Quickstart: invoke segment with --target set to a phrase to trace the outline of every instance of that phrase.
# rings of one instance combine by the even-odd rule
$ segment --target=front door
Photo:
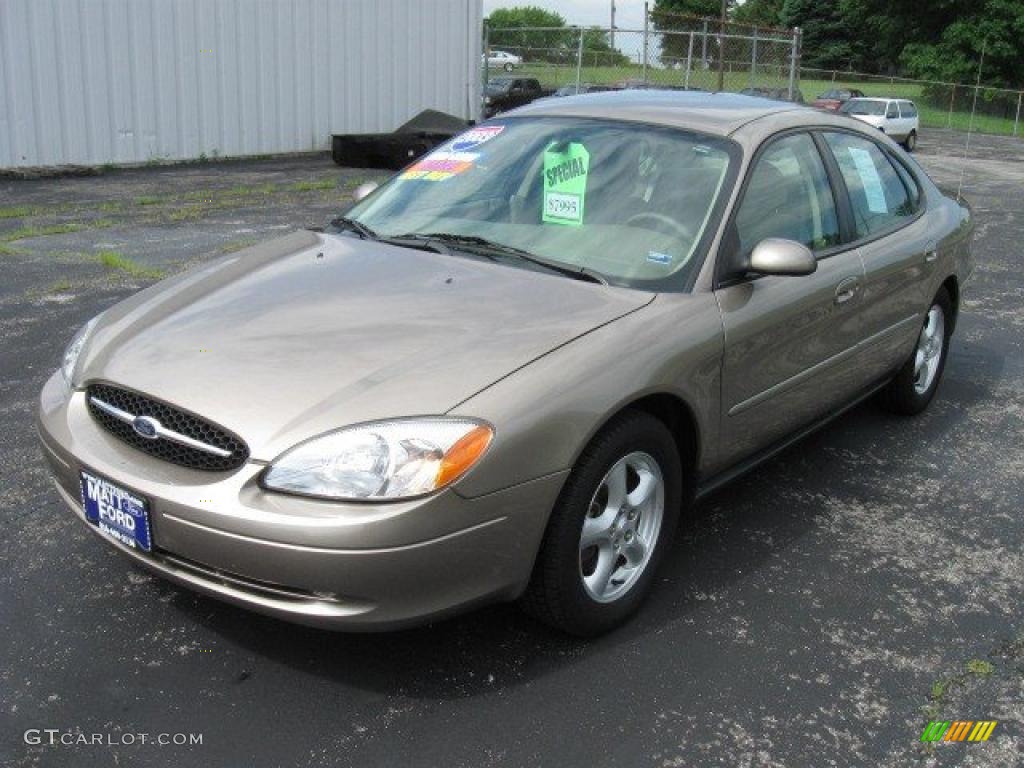
[[[722,387],[722,462],[724,466],[766,447],[846,401],[862,384],[853,361],[862,330],[859,315],[864,268],[856,248],[842,249],[836,201],[818,147],[808,133],[794,133],[774,140],[758,157],[732,224],[731,241],[739,264],[743,264],[756,244],[767,237],[782,237],[806,244],[818,257],[818,268],[812,275],[748,277],[733,275],[716,291],[725,333]]]

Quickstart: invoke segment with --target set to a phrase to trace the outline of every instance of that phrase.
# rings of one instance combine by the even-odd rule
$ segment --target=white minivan
[[[919,128],[919,119],[917,107],[912,101],[900,99],[857,97],[849,100],[842,105],[838,111],[874,126],[900,143],[909,151],[913,151],[916,144]]]

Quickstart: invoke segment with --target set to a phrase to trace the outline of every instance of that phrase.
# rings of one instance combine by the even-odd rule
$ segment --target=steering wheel
[[[693,234],[689,227],[664,214],[660,213],[647,211],[638,213],[628,218],[625,223],[628,226],[638,225],[640,222],[649,221],[663,226],[655,228],[668,234],[677,235],[683,239],[692,242],[693,240]]]

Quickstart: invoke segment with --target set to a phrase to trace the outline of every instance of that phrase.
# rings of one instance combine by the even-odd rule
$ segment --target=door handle
[[[925,262],[930,263],[936,261],[938,257],[937,249],[933,248],[926,252],[925,257]]]
[[[835,294],[834,303],[838,305],[845,303],[854,298],[858,289],[860,281],[858,277],[848,277],[840,282],[835,290]]]

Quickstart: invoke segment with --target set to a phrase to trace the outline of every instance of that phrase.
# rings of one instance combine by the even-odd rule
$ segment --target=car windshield
[[[349,211],[347,217],[381,237],[445,235],[445,243],[458,252],[457,236],[514,249],[567,269],[597,275],[613,284],[652,290],[684,288],[697,268],[733,176],[739,147],[729,140],[671,128],[636,123],[577,118],[534,117],[488,122],[457,137],[402,171]],[[509,259],[510,264],[528,267],[528,262]]]
[[[886,112],[886,103],[882,101],[854,99],[847,102],[841,107],[840,112],[845,114],[858,115],[884,116]]]

